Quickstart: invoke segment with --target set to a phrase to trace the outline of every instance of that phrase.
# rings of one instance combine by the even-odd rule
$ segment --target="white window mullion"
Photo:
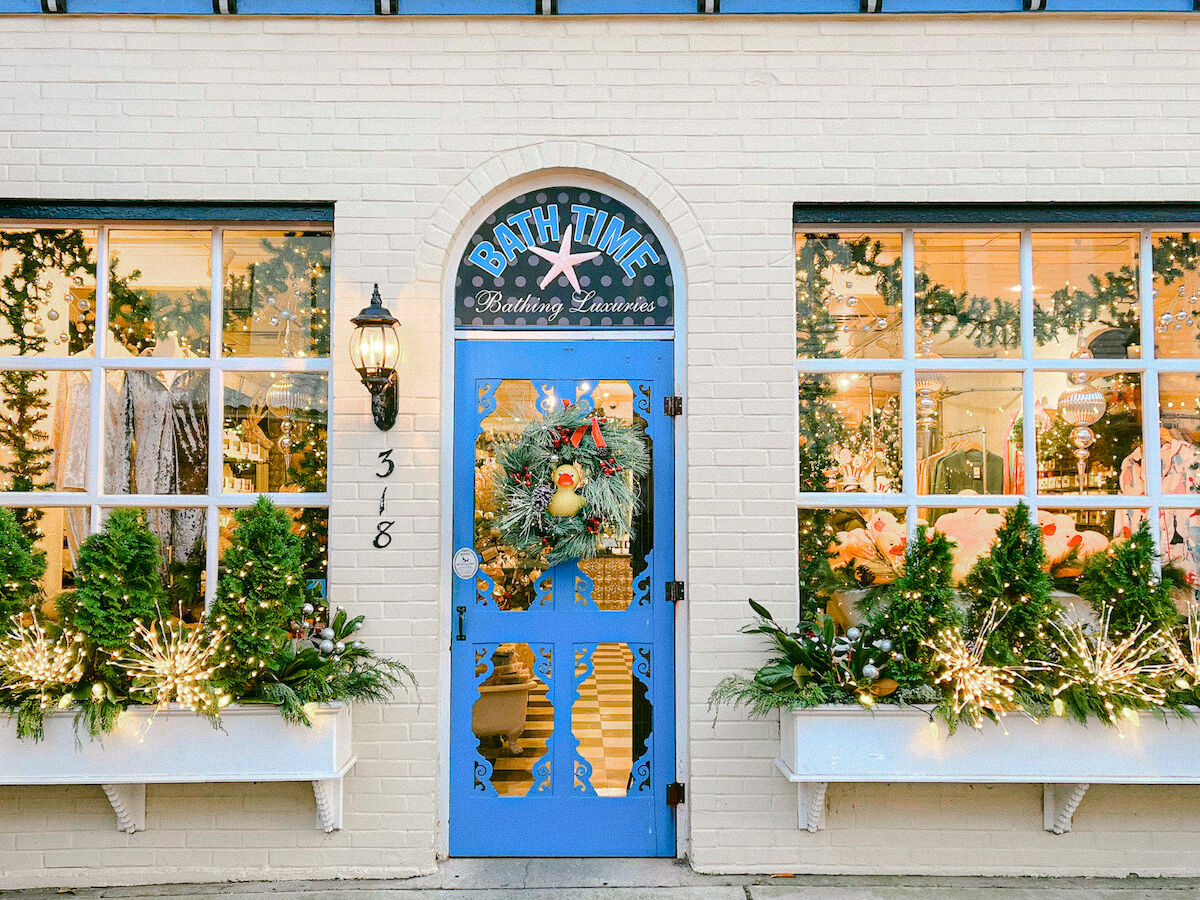
[[[1032,230],[1023,228],[1020,236],[1019,251],[1019,268],[1021,292],[1020,309],[1020,325],[1023,369],[1022,374],[1022,443],[1024,488],[1023,495],[1030,507],[1030,515],[1035,523],[1037,519],[1037,487],[1038,463],[1036,442],[1035,391],[1033,365],[1036,341],[1034,323]]]
[[[1146,490],[1147,512],[1155,545],[1159,552],[1163,553],[1160,512],[1162,499],[1162,463],[1161,459],[1159,386],[1155,356],[1154,276],[1152,231],[1146,229],[1140,233],[1139,264],[1138,272],[1141,352],[1147,368],[1142,374],[1141,395],[1142,400],[1143,460]],[[1156,565],[1156,571],[1161,573],[1161,559]]]
[[[218,227],[213,230],[211,245],[211,285],[209,371],[209,400],[208,405],[209,431],[208,498],[206,509],[206,570],[204,603],[206,612],[211,607],[216,595],[219,560],[219,505],[213,500],[222,493],[223,467],[223,339],[224,279],[223,230]]]
[[[109,228],[102,225],[98,230],[96,266],[96,286],[94,308],[93,351],[90,370],[91,377],[90,392],[91,405],[89,425],[88,470],[86,474],[87,496],[90,507],[90,532],[99,531],[101,510],[96,498],[107,489],[103,477],[105,461],[103,447],[105,438],[107,413],[106,406],[107,397],[105,372],[102,364],[108,349],[109,293]]]
[[[905,505],[905,518],[907,533],[910,540],[915,537],[917,513],[917,436],[915,402],[915,375],[913,364],[916,349],[915,336],[915,314],[914,237],[912,229],[905,229],[902,235],[902,315],[901,320],[902,336],[901,405],[902,440],[902,471],[903,491],[899,498]]]

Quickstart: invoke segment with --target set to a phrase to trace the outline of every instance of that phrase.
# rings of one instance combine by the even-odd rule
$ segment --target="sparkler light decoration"
[[[1200,611],[1195,606],[1191,606],[1188,611],[1184,637],[1173,633],[1165,637],[1165,647],[1175,679],[1175,686],[1184,690],[1200,687]]]
[[[40,695],[43,706],[49,704],[49,694],[56,687],[66,687],[76,684],[83,676],[82,639],[75,631],[64,631],[55,639],[47,638],[36,618],[30,626],[22,626],[18,617],[14,617],[13,624],[0,653],[0,679],[5,687],[16,693],[35,693]]]
[[[114,663],[130,674],[134,691],[149,694],[160,708],[174,701],[204,715],[213,715],[230,702],[231,697],[221,689],[212,687],[210,683],[218,667],[217,661],[225,636],[222,630],[210,632],[203,628],[185,629],[181,623],[173,628],[165,627],[161,638],[158,630],[138,623],[129,648],[113,654]]]
[[[924,643],[933,651],[932,664],[937,674],[934,680],[935,684],[949,686],[951,693],[951,707],[956,717],[965,714],[975,729],[981,728],[985,716],[1003,718],[1008,712],[1020,710],[1013,687],[1017,676],[1013,669],[983,663],[983,657],[989,638],[1003,618],[994,603],[988,610],[974,639],[965,641],[960,627],[943,628],[934,640]]]
[[[1118,642],[1109,638],[1110,610],[1105,610],[1100,631],[1093,632],[1080,622],[1053,625],[1057,635],[1053,640],[1061,662],[1048,664],[1047,669],[1057,682],[1050,695],[1057,700],[1077,689],[1091,695],[1093,711],[1109,724],[1116,724],[1118,714],[1123,714],[1123,710],[1162,706],[1168,694],[1160,679],[1173,670],[1173,664],[1152,661],[1165,650],[1169,651],[1170,643],[1160,631],[1151,630],[1148,623],[1140,622],[1136,628]]]

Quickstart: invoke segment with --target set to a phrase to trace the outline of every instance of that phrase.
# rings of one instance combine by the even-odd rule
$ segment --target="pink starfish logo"
[[[572,254],[570,251],[573,228],[573,224],[566,226],[560,246],[557,252],[547,250],[534,246],[528,248],[534,253],[550,262],[552,267],[539,283],[539,288],[544,289],[560,274],[565,275],[576,293],[582,290],[574,269],[575,265],[592,259],[600,255],[599,251]]]

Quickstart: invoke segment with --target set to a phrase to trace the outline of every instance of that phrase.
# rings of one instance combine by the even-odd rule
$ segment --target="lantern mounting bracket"
[[[374,423],[381,430],[390,430],[395,424],[398,411],[398,374],[393,370],[385,377],[378,379],[382,383],[377,389],[372,385],[367,385],[371,395],[371,410]]]

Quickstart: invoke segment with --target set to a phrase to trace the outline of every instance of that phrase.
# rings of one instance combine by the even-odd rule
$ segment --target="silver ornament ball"
[[[856,627],[852,627],[846,630],[846,637],[852,641],[857,641],[861,636],[861,630]]]
[[[325,640],[331,640],[335,637],[335,633],[333,629],[328,627],[323,629],[320,633],[321,638]]]
[[[302,611],[303,615],[308,616],[312,614],[315,610],[314,606],[310,603],[305,603],[302,607]]]
[[[865,679],[874,680],[878,678],[880,673],[878,668],[874,665],[868,664],[863,667],[862,673]]]
[[[320,645],[320,652],[323,654],[328,655],[332,653],[334,649],[334,643],[329,640],[323,640]]]

